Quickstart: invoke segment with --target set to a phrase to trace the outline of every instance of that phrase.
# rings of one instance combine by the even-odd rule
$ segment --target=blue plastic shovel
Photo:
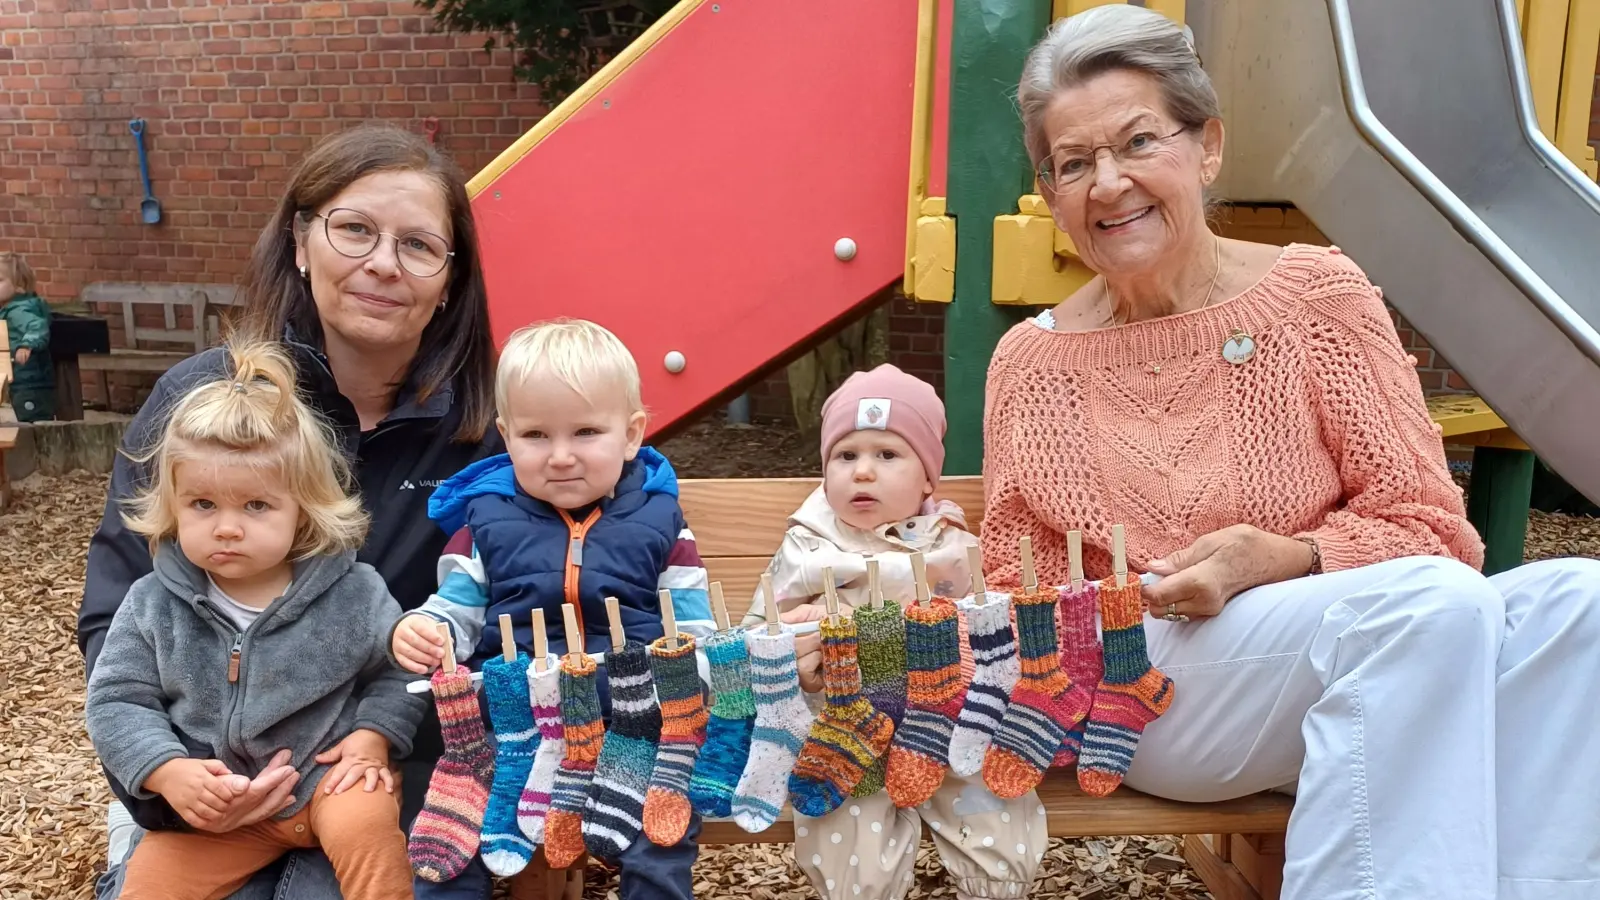
[[[143,140],[145,121],[141,119],[134,119],[128,124],[135,139],[138,150],[141,173],[145,195],[140,207],[142,221],[146,224],[158,224],[161,219],[161,208],[159,202],[153,195],[146,151]]]

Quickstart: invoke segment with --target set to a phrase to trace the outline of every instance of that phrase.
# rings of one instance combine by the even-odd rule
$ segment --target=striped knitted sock
[[[606,739],[596,682],[597,663],[585,654],[579,654],[575,662],[570,655],[563,657],[560,669],[559,689],[564,751],[552,783],[544,837],[546,861],[551,868],[567,868],[584,853],[582,818],[598,759]]]
[[[634,641],[607,656],[608,679],[611,693],[611,728],[597,763],[582,826],[585,845],[593,855],[615,860],[637,840],[643,828],[643,805],[657,754],[657,741],[662,729],[661,714],[656,702],[646,645]]]
[[[1062,667],[1074,684],[1086,688],[1099,684],[1103,676],[1102,646],[1096,627],[1098,590],[1095,582],[1085,581],[1081,589],[1075,591],[1069,586],[1060,588],[1057,621]],[[1087,717],[1069,730],[1053,762],[1052,767],[1071,767],[1077,761],[1087,723]]]
[[[874,709],[885,714],[897,728],[903,717],[906,701],[906,656],[904,618],[898,603],[890,601],[879,608],[861,607],[854,612],[858,633],[858,650],[863,694]],[[886,782],[887,753],[885,753],[864,774],[852,793],[853,797],[866,797],[883,789]]]
[[[495,767],[489,798],[480,834],[482,860],[494,875],[509,876],[521,871],[531,859],[534,848],[517,826],[518,800],[531,772],[538,737],[530,704],[528,678],[529,658],[519,653],[510,663],[498,655],[485,661],[482,668],[484,690],[488,701],[490,721],[496,737]]]
[[[863,774],[887,751],[895,727],[887,715],[874,709],[861,693],[861,677],[857,654],[857,632],[854,619],[839,617],[837,623],[821,622],[825,705],[799,754],[789,781],[790,801],[798,813],[817,818],[836,809],[860,781]]]
[[[956,604],[967,620],[975,666],[974,678],[969,686],[951,738],[949,754],[951,770],[963,777],[972,776],[981,770],[985,754],[1003,719],[1011,692],[1019,677],[1020,669],[1011,623],[1011,598],[1008,594],[989,592],[983,605],[978,605],[975,598],[963,599]]]
[[[732,809],[736,823],[747,832],[756,833],[769,828],[782,812],[789,773],[807,736],[812,716],[800,693],[792,633],[786,631],[771,636],[762,628],[748,633],[747,640],[751,677],[751,687],[756,709],[750,754],[736,788]]]
[[[541,736],[529,777],[518,804],[518,826],[534,846],[544,842],[545,818],[550,805],[550,796],[557,768],[566,752],[560,706],[560,661],[551,657],[542,673],[530,667],[529,676],[532,712]]]
[[[966,683],[961,678],[961,648],[959,614],[951,600],[936,596],[927,608],[913,605],[904,610],[908,667],[908,708],[900,727],[896,730],[887,768],[887,789],[896,807],[905,808],[927,802],[942,783],[947,766],[950,741],[956,719],[962,709]]]
[[[985,783],[996,796],[1008,799],[1019,797],[1036,787],[1062,745],[1067,732],[1086,715],[1092,698],[1088,691],[1073,684],[1061,667],[1055,622],[1056,590],[1050,589],[1015,596],[1021,672],[1002,723],[984,759],[982,771]]]
[[[651,665],[658,693],[663,721],[659,748],[646,796],[643,817],[645,834],[656,846],[674,847],[686,832],[692,813],[688,791],[697,756],[705,739],[707,720],[695,654],[695,642],[692,636],[680,633],[677,637],[678,650],[666,650],[664,637],[650,646]]]
[[[1143,625],[1144,607],[1140,580],[1130,576],[1126,588],[1116,588],[1113,580],[1102,583],[1099,589],[1105,674],[1096,691],[1078,765],[1078,782],[1085,792],[1095,796],[1106,797],[1118,787],[1132,762],[1143,729],[1170,708],[1176,690],[1170,679],[1150,665]]]
[[[705,649],[710,665],[710,675],[714,701],[709,713],[707,740],[696,761],[690,784],[689,796],[694,810],[704,816],[725,818],[731,815],[735,789],[749,757],[756,712],[750,685],[750,666],[743,632],[737,628],[715,633],[706,641]]]
[[[478,851],[480,831],[493,774],[494,757],[487,745],[477,697],[466,668],[458,665],[450,672],[436,670],[431,680],[445,745],[444,754],[434,769],[423,807],[413,824],[407,849],[415,874],[428,882],[444,882],[460,874]]]

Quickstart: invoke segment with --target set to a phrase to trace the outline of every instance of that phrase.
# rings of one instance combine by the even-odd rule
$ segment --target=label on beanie
[[[859,401],[856,419],[856,430],[887,430],[892,404],[891,400],[883,398],[866,398]]]

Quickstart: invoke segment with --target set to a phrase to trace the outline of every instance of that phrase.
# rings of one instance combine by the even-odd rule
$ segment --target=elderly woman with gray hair
[[[1102,681],[1084,740],[1079,780],[1124,774],[1129,787],[1177,800],[1213,801],[1275,788],[1296,792],[1282,893],[1285,898],[1600,898],[1600,782],[1569,777],[1571,765],[1600,759],[1600,737],[1589,696],[1600,676],[1600,561],[1554,560],[1483,578],[1481,541],[1467,521],[1416,378],[1377,290],[1337,248],[1271,246],[1220,238],[1208,230],[1205,192],[1222,165],[1225,131],[1214,90],[1182,28],[1149,9],[1110,4],[1060,21],[1028,56],[1018,92],[1027,146],[1052,215],[1099,277],[1002,339],[990,366],[985,427],[985,558],[1014,561],[1019,536],[1032,535],[1039,579],[1059,585],[1068,579],[1067,530],[1082,530],[1088,574],[1110,575],[1113,524],[1125,524],[1129,566],[1162,577],[1143,591],[1100,591],[1107,669],[1145,673],[1137,682]],[[991,584],[1018,584],[1015,561],[992,573]]]

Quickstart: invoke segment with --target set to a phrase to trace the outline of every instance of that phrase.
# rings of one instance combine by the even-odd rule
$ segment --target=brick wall
[[[430,17],[408,0],[318,0],[4,0],[0,5],[0,231],[5,248],[25,252],[42,279],[42,295],[56,303],[68,301],[87,283],[103,280],[228,283],[236,278],[294,163],[320,136],[359,121],[382,118],[419,130],[430,116],[439,122],[439,141],[471,174],[544,114],[535,88],[513,82],[506,51],[486,55],[482,38],[432,33]],[[139,223],[143,192],[129,118],[144,117],[151,178],[164,215],[156,227]]]

